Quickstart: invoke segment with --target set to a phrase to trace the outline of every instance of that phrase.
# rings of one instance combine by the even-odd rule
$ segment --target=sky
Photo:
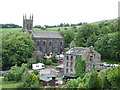
[[[11,23],[23,26],[23,15],[26,14],[28,19],[30,16],[30,14],[33,14],[34,18],[34,20],[33,24],[36,25],[42,25],[40,26],[47,25],[57,25],[61,23],[67,23],[71,24],[71,23],[75,24],[81,22],[87,22],[89,23],[104,20],[117,18],[118,16],[118,4],[119,0],[1,0],[0,3],[0,12],[1,10],[0,17],[0,24],[4,24]]]

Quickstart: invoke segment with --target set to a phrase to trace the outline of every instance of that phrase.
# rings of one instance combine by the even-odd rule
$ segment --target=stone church
[[[26,16],[27,15],[23,16],[23,32],[28,32],[32,35],[32,39],[35,41],[36,47],[36,51],[39,51],[43,54],[47,54],[51,53],[62,54],[64,51],[64,39],[60,34],[58,31],[34,31],[33,28],[33,14],[31,17],[31,14],[29,19],[28,20]]]

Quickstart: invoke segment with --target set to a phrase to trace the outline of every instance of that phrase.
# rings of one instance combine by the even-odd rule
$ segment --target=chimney
[[[93,52],[94,48],[95,47],[91,46],[89,48],[90,52]]]

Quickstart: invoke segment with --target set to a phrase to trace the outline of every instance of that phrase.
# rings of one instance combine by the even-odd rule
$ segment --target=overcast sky
[[[118,1],[120,0],[1,0],[0,3],[0,12],[1,10],[0,17],[0,24],[11,23],[17,24],[22,26],[23,22],[23,14],[26,14],[29,19],[29,15],[32,14],[34,15],[34,25],[56,25],[62,23],[67,23],[72,24],[70,23],[88,22],[92,22],[109,19],[113,19],[118,17]]]

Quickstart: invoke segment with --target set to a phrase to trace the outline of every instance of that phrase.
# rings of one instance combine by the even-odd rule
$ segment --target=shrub
[[[33,70],[33,73],[36,75],[38,75],[40,71],[38,70]]]
[[[40,87],[39,84],[39,77],[33,73],[27,73],[27,74],[22,76],[23,87],[26,88],[39,88]]]
[[[49,59],[51,59],[53,63],[57,63],[58,61],[57,57],[56,59],[56,54],[52,54],[51,58]]]
[[[26,64],[22,64],[22,65],[23,66],[19,67],[16,65],[12,67],[11,68],[8,73],[4,75],[4,80],[9,81],[20,81],[23,74],[27,72],[27,65]]]
[[[107,69],[107,77],[108,81],[112,84],[112,88],[120,89],[120,66],[116,67],[113,67],[109,69]]]
[[[47,60],[46,63],[46,65],[51,65],[52,63],[52,61],[51,60]]]
[[[85,60],[82,60],[78,55],[77,59],[76,66],[75,65],[76,75],[77,75],[81,77],[83,77],[84,76],[86,67]]]

